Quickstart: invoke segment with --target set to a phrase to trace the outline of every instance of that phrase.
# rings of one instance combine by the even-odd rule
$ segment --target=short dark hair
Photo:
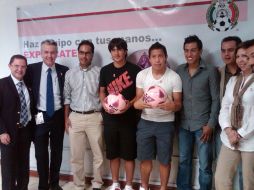
[[[228,37],[223,38],[221,42],[221,46],[222,48],[222,44],[225,42],[234,41],[236,44],[237,47],[241,42],[242,44],[242,41],[240,37],[236,36],[226,36]]]
[[[94,53],[94,45],[91,41],[87,40],[83,40],[79,43],[78,48],[78,52],[80,48],[82,45],[88,45],[91,49],[92,53]]]
[[[9,64],[12,64],[13,63],[15,59],[21,59],[25,61],[27,66],[27,61],[26,57],[20,54],[15,54],[17,55],[13,55],[10,59]]]
[[[158,42],[157,42],[153,44],[152,44],[149,49],[148,51],[149,55],[150,58],[151,52],[152,50],[157,49],[161,49],[163,52],[166,58],[167,56],[167,52],[166,47]]]
[[[124,39],[120,38],[114,38],[109,42],[108,46],[108,50],[111,52],[115,47],[118,49],[122,49],[126,51],[128,50],[127,45],[127,43]]]
[[[243,42],[244,46],[246,49],[252,46],[254,46],[254,39],[250,39],[252,40],[248,40]]]
[[[197,43],[198,49],[201,50],[202,50],[203,46],[202,41],[198,38],[199,37],[195,35],[191,35],[187,37],[186,37],[184,41],[183,49],[184,49],[186,44],[191,43]]]

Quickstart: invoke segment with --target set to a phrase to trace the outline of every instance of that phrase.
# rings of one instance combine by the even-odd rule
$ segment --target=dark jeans
[[[177,180],[177,189],[180,190],[191,190],[192,188],[192,167],[193,169],[192,162],[193,156],[194,144],[197,144],[197,152],[199,159],[199,178],[200,190],[211,190],[212,188],[212,177],[213,179],[212,170],[212,162],[213,158],[212,149],[212,142],[207,143],[203,143],[200,139],[200,138],[202,134],[202,129],[201,129],[194,131],[189,131],[182,128],[180,128],[179,131],[179,166]]]

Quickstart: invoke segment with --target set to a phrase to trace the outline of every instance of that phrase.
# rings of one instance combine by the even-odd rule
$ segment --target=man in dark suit
[[[21,55],[13,55],[10,60],[9,67],[11,72],[10,76],[0,79],[0,136],[1,158],[2,184],[2,190],[27,190],[29,181],[29,154],[31,142],[32,134],[32,126],[31,122],[32,118],[31,109],[30,89],[26,87],[26,85],[23,80],[27,67],[27,61],[25,57]]]
[[[36,63],[28,65],[27,73],[25,79],[32,90],[35,104],[36,115],[35,118],[36,123],[34,140],[35,146],[35,155],[37,162],[37,169],[39,177],[39,190],[48,190],[49,188],[52,190],[59,190],[63,189],[59,185],[59,175],[62,159],[64,130],[63,91],[65,74],[68,69],[67,67],[55,63],[58,51],[57,48],[57,43],[53,40],[46,40],[41,43],[41,54],[43,62]],[[50,143],[50,169],[49,166],[49,155],[48,146]]]

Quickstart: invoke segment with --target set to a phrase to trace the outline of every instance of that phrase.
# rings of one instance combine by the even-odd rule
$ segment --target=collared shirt
[[[41,76],[40,85],[39,100],[37,106],[38,110],[46,111],[46,102],[47,84],[48,67],[49,68],[44,62],[42,65]],[[54,109],[55,111],[60,109],[62,107],[61,104],[61,100],[59,84],[56,69],[54,64],[51,68],[52,70],[51,74],[52,76],[53,87],[54,101]]]
[[[182,80],[183,90],[183,107],[181,111],[181,117],[180,126],[187,130],[194,131],[199,129],[206,125],[210,127],[215,127],[218,121],[219,106],[220,102],[219,97],[219,74],[217,69],[213,66],[202,61],[200,61],[199,67],[194,75],[190,76],[188,69],[188,64],[183,64],[177,67],[177,72],[180,76]]]
[[[18,90],[18,83],[21,82],[23,83],[22,88],[25,98],[27,107],[28,115],[28,121],[30,121],[32,117],[31,115],[30,106],[30,98],[28,90],[24,82],[25,81],[20,81],[16,79],[12,74],[11,77],[14,83],[17,90]]]
[[[242,99],[242,105],[244,109],[242,121],[242,126],[237,131],[241,136],[242,137],[239,142],[239,146],[237,147],[233,147],[230,143],[227,135],[225,130],[227,127],[231,127],[231,113],[232,105],[234,101],[233,93],[235,85],[237,81],[237,77],[235,76],[231,77],[227,84],[225,94],[223,98],[220,112],[219,117],[219,121],[222,131],[220,136],[222,141],[225,146],[229,148],[234,150],[236,149],[241,151],[252,152],[254,151],[254,124],[253,126],[254,120],[254,83],[251,84],[247,89],[242,96],[241,101]],[[248,76],[244,82],[246,83],[254,74],[252,74]]]
[[[235,76],[239,74],[241,70],[238,68],[236,72],[237,73],[232,74],[228,69],[226,65],[225,68],[225,80],[224,85],[225,83],[223,90],[223,96],[225,94],[226,86],[229,80],[232,76]]]
[[[87,111],[94,110],[98,111],[102,109],[101,108],[98,91],[99,93],[99,81],[100,67],[91,65],[87,69],[83,69],[78,66],[67,71],[66,76],[65,74],[64,96],[64,100],[65,98],[64,105],[69,104],[71,109],[77,111]]]

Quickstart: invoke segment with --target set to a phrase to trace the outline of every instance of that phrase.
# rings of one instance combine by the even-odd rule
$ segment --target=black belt
[[[41,112],[45,114],[46,114],[46,111],[40,110],[38,110],[37,113]],[[64,109],[62,108],[59,109],[54,111],[55,112],[62,111]]]
[[[95,113],[100,111],[94,110],[84,111],[80,111],[70,110],[73,112],[81,114],[90,114]]]
[[[28,121],[28,122],[25,126],[20,123],[17,123],[17,125],[19,129],[26,128],[29,124],[31,121],[32,120]]]

